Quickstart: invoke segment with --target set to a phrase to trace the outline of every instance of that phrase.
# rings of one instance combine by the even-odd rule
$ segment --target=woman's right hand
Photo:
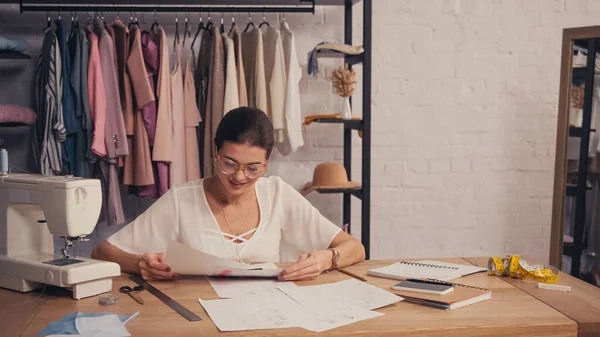
[[[144,253],[139,262],[139,267],[140,273],[144,280],[170,280],[178,278],[180,274],[174,273],[168,265],[163,263],[164,259],[164,253]]]

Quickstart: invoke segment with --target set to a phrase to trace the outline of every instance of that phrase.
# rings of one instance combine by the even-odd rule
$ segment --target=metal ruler
[[[192,312],[165,294],[164,293],[147,282],[141,277],[137,275],[133,275],[128,278],[142,287],[160,300],[189,321],[200,321],[201,317]]]

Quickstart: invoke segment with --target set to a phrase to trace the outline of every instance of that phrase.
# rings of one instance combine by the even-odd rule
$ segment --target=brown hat
[[[347,172],[342,164],[335,162],[327,162],[318,165],[315,169],[313,175],[313,180],[302,189],[301,194],[305,196],[315,190],[351,189],[357,189],[361,188],[361,183],[353,182],[348,181]]]

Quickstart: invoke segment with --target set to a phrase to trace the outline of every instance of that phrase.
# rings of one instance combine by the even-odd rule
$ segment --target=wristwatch
[[[340,255],[338,251],[335,249],[331,248],[327,250],[333,251],[331,252],[333,253],[332,258],[332,265],[330,269],[328,270],[334,270],[338,268],[340,259]]]

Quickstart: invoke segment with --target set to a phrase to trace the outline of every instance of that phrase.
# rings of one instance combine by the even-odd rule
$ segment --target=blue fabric
[[[28,46],[26,41],[21,39],[9,39],[2,37],[0,37],[0,50],[7,50],[20,52],[24,52],[26,51]]]
[[[316,45],[308,54],[307,66],[307,70],[308,74],[313,76],[316,77],[319,72],[318,63],[317,52]],[[328,43],[325,41],[318,43],[317,46],[323,44]]]
[[[64,334],[69,335],[75,335],[79,334],[76,328],[75,320],[79,317],[98,317],[112,314],[111,312],[93,313],[87,313],[78,312],[74,313],[71,313],[64,316],[58,321],[50,323],[48,327],[38,333],[38,335]],[[123,324],[131,315],[117,315]]]
[[[76,115],[75,100],[75,94],[70,80],[71,68],[71,60],[67,40],[67,31],[63,20],[56,20],[56,35],[58,40],[62,62],[62,100],[64,124],[67,132],[67,137],[63,147],[62,161],[63,173],[68,174],[75,174],[76,155],[75,153],[77,133],[81,131],[81,127]]]

